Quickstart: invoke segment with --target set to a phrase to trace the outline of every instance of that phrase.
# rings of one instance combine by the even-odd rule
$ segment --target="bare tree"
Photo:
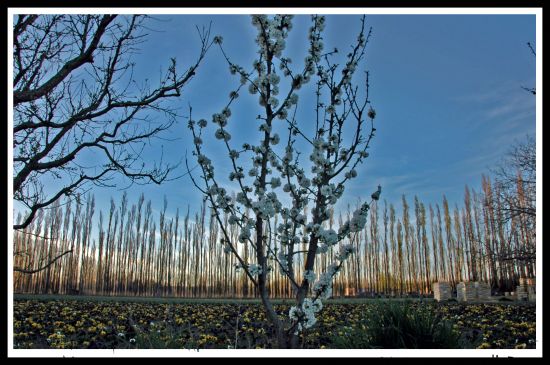
[[[500,163],[493,170],[494,176],[494,187],[493,194],[499,195],[494,199],[500,203],[495,206],[503,220],[502,224],[508,223],[518,227],[517,238],[518,243],[514,246],[508,244],[495,258],[500,261],[522,262],[532,266],[528,271],[533,272],[536,256],[536,245],[535,241],[536,231],[536,145],[534,137],[528,136],[524,141],[515,143]]]
[[[134,78],[133,71],[135,63],[132,59],[140,44],[146,38],[145,16],[89,15],[20,15],[14,20],[13,37],[13,109],[14,115],[13,138],[14,167],[13,182],[14,199],[28,208],[26,218],[14,225],[14,229],[23,229],[31,223],[39,209],[49,206],[61,197],[77,194],[91,184],[106,185],[117,174],[126,176],[131,183],[160,183],[171,177],[170,172],[177,166],[164,162],[162,156],[150,167],[141,158],[147,142],[169,128],[176,121],[177,111],[165,103],[166,99],[180,96],[182,90],[192,78],[211,45],[209,29],[199,30],[201,45],[196,61],[185,71],[178,70],[175,59],[171,59],[166,71],[160,78],[158,84],[152,85],[146,80],[138,84]],[[160,113],[161,117],[152,118]]]
[[[495,177],[495,185],[497,185],[501,193],[501,197],[505,203],[503,207],[506,219],[523,215],[527,216],[530,221],[531,227],[534,228],[534,220],[536,216],[536,143],[534,137],[528,135],[525,140],[512,145],[506,156],[501,160],[493,170]],[[518,188],[522,194],[518,193]]]
[[[353,251],[354,244],[343,245],[335,260],[318,279],[315,270],[316,257],[331,250],[334,245],[357,234],[365,226],[370,203],[365,202],[337,232],[325,225],[330,218],[330,209],[343,194],[346,182],[357,176],[355,168],[368,156],[367,149],[375,131],[373,124],[375,115],[368,97],[368,72],[365,83],[360,87],[351,81],[363,58],[370,33],[366,32],[364,16],[357,39],[346,58],[344,67],[340,68],[333,60],[337,50],[324,53],[322,33],[326,22],[324,16],[312,16],[312,25],[309,31],[309,49],[303,69],[296,73],[291,67],[291,61],[283,55],[285,40],[292,25],[292,15],[267,16],[254,14],[251,21],[257,30],[258,55],[250,72],[232,62],[223,49],[221,36],[214,38],[227,61],[231,72],[240,76],[241,84],[230,96],[230,100],[221,113],[214,114],[213,123],[217,125],[216,136],[226,148],[232,170],[228,180],[233,181],[238,192],[235,201],[221,185],[220,177],[214,174],[214,165],[206,155],[202,145],[202,135],[208,125],[206,120],[193,121],[190,113],[189,127],[194,137],[194,153],[200,166],[201,176],[192,180],[211,206],[213,217],[218,223],[226,250],[237,258],[239,267],[243,270],[261,298],[268,317],[274,328],[274,339],[280,348],[298,347],[301,333],[316,323],[315,314],[322,308],[321,299],[331,297],[333,278]],[[230,106],[237,98],[240,90],[246,84],[252,94],[258,94],[262,113],[257,117],[261,137],[258,145],[246,144],[239,151],[231,147],[227,123],[231,116]],[[267,285],[271,275],[271,263],[278,266],[291,283],[296,301],[286,320],[278,316],[272,304]],[[295,117],[299,89],[312,79],[316,80],[316,105],[312,123],[315,127],[312,136],[299,126]],[[311,175],[306,174],[300,152],[295,146],[298,141],[311,147]],[[223,220],[223,213],[230,214],[229,225],[237,225],[240,231],[237,243],[231,238],[229,226]],[[248,244],[254,254],[248,258],[240,256],[239,242]],[[280,138],[277,131],[282,120],[288,131],[286,138]],[[252,166],[247,169],[242,165],[244,155],[251,157]],[[294,264],[303,263],[302,278],[297,277]],[[289,207],[283,207],[280,199],[285,193],[289,201]],[[372,201],[379,200],[381,187],[372,196]],[[352,138],[349,142],[344,137],[349,126]],[[278,69],[288,83],[281,83]],[[309,204],[314,206],[307,214],[304,207]],[[276,146],[282,141],[287,141],[284,148]]]

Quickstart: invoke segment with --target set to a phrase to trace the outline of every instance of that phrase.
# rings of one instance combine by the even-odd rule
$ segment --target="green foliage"
[[[135,348],[150,349],[176,349],[181,348],[194,349],[198,348],[198,344],[194,337],[190,331],[185,331],[185,329],[169,325],[162,322],[156,325],[153,324],[149,330],[147,331],[136,328],[135,343]]]
[[[455,329],[450,321],[443,319],[434,306],[427,303],[415,305],[411,302],[387,302],[378,303],[376,308],[367,315],[362,321],[352,328],[346,327],[333,338],[333,347],[340,348],[386,348],[430,349],[453,348],[460,348],[465,347],[464,341]]]
[[[164,348],[196,350],[213,349],[274,348],[270,336],[272,328],[267,321],[265,311],[260,303],[241,303],[229,300],[225,303],[198,299],[193,302],[162,302],[158,300],[116,301],[114,297],[103,301],[98,297],[88,300],[64,299],[60,296],[53,300],[40,299],[14,300],[13,329],[14,349],[50,348],[67,349],[119,349]],[[370,317],[383,310],[391,303],[395,305],[409,305],[411,314],[421,310],[433,311],[432,315],[451,320],[461,334],[461,342],[450,341],[450,347],[456,347],[457,343],[469,348],[478,348],[510,349],[524,345],[531,350],[536,347],[536,323],[535,304],[514,302],[454,304],[415,300],[406,301],[397,299],[383,300],[379,299],[357,300],[328,300],[316,324],[305,333],[304,348],[315,349],[340,347],[347,348],[369,348],[382,347],[372,342],[371,331],[366,330],[373,322]],[[287,315],[291,303],[274,305],[279,315]]]

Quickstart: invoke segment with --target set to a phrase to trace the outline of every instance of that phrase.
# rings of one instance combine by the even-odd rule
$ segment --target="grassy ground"
[[[206,304],[261,304],[261,300],[256,298],[190,298],[168,297],[146,297],[124,296],[103,296],[81,295],[30,294],[14,294],[14,300],[62,301],[101,302],[140,303],[190,304],[195,304],[199,303]],[[326,301],[326,303],[337,304],[369,304],[380,302],[412,302],[437,303],[433,298],[359,298],[347,297],[345,298],[332,298]],[[491,301],[487,302],[475,301],[471,301],[462,305],[496,304],[501,305],[526,306],[534,306],[534,302],[524,302],[508,300],[500,300],[496,297]],[[273,304],[292,305],[293,299],[285,298],[287,299],[272,299]]]
[[[68,296],[36,295],[14,295],[14,347],[19,348],[247,348],[270,348],[274,346],[269,335],[271,328],[266,319],[264,310],[258,300],[244,299],[201,299]],[[483,304],[437,303],[430,299],[419,300],[379,299],[345,299],[327,300],[316,325],[304,334],[303,341],[305,348],[355,347],[364,345],[351,340],[369,329],[371,316],[383,310],[387,302],[413,305],[415,311],[432,310],[434,316],[449,322],[461,338],[460,346],[471,348],[535,348],[535,306],[530,303],[495,303]],[[279,300],[274,305],[279,314],[286,317],[292,302]]]
[[[113,302],[152,303],[185,304],[194,304],[198,303],[209,304],[261,304],[261,299],[245,298],[187,298],[165,297],[144,297],[122,296],[92,296],[80,295],[28,294],[14,294],[14,300],[28,300],[49,301],[53,300],[64,301],[104,302]],[[369,303],[388,300],[395,301],[416,301],[435,302],[430,298],[413,298],[409,299],[401,298],[394,298],[390,299],[380,298],[331,298],[326,302],[336,304],[354,304]],[[293,299],[273,299],[273,303],[278,304],[288,304],[293,303]]]

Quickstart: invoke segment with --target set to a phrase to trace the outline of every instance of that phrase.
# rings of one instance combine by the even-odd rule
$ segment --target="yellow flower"
[[[491,348],[491,345],[489,343],[485,342],[483,342],[479,347],[478,345],[477,349],[487,349]]]

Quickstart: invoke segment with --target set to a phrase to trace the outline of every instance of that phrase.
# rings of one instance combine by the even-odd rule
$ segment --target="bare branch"
[[[14,271],[16,271],[25,274],[33,274],[42,271],[46,269],[56,262],[58,260],[64,256],[72,252],[73,251],[72,249],[66,251],[61,254],[60,254],[51,260],[46,264],[43,266],[36,269],[32,269],[26,268],[26,269],[18,267],[14,267]]]
[[[13,176],[14,198],[30,209],[23,224],[14,225],[14,228],[24,228],[30,223],[38,210],[52,203],[62,196],[81,192],[84,183],[89,182],[104,186],[116,173],[127,178],[130,183],[161,183],[172,178],[171,173],[180,165],[164,161],[162,154],[159,161],[146,165],[142,155],[152,139],[157,138],[175,124],[179,116],[176,109],[165,103],[166,99],[179,97],[183,88],[191,81],[212,44],[210,40],[210,27],[199,30],[201,46],[195,61],[187,70],[179,72],[175,59],[171,59],[168,68],[154,88],[146,81],[140,87],[134,78],[132,57],[145,36],[143,32],[147,16],[87,15],[20,16],[14,27],[14,139],[14,171]],[[92,163],[82,164],[85,151],[100,152]],[[50,192],[52,179],[57,182],[58,189]]]
[[[93,54],[99,44],[100,40],[103,36],[109,24],[115,19],[116,15],[104,15],[101,21],[98,25],[96,32],[88,48],[82,52],[76,57],[66,62],[58,72],[42,85],[36,89],[32,90],[28,90],[14,91],[13,98],[14,102],[14,106],[24,102],[28,102],[42,97],[54,89],[58,85],[72,72],[86,63],[94,63]]]

